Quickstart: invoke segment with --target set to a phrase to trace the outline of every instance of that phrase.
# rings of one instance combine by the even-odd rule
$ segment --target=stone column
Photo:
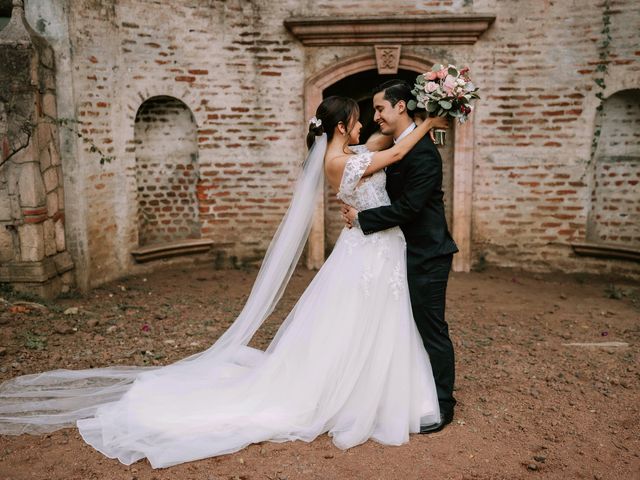
[[[7,282],[17,290],[49,298],[69,289],[72,282],[73,261],[66,249],[61,165],[58,145],[54,58],[52,48],[26,23],[23,0],[14,0],[11,22],[0,32],[0,64],[4,66],[0,72],[0,234],[0,282]]]

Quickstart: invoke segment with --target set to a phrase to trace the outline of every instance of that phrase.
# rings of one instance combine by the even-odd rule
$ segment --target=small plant
[[[27,348],[33,350],[42,350],[46,348],[47,344],[47,340],[45,336],[42,336],[29,331],[27,331],[23,337],[23,345]]]
[[[608,298],[620,300],[624,296],[624,292],[613,284],[610,284],[605,290],[605,292]]]
[[[482,272],[486,270],[488,265],[487,262],[486,257],[484,253],[481,253],[473,269],[478,272]]]

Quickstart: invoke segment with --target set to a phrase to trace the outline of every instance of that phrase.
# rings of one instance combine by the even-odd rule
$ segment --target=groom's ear
[[[398,113],[401,114],[407,111],[406,102],[403,100],[397,100],[399,101],[395,104],[398,108]]]

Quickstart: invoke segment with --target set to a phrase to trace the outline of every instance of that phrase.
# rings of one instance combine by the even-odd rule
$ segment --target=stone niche
[[[617,92],[605,100],[603,107],[601,133],[596,154],[594,158],[595,163],[590,215],[588,227],[588,240],[593,243],[632,248],[640,252],[640,89],[630,89]]]
[[[0,145],[0,282],[9,284],[14,290],[50,299],[68,290],[73,282],[73,262],[66,248],[65,237],[62,174],[58,143],[54,58],[52,49],[26,22],[22,0],[14,0],[11,21],[0,32]]]
[[[139,246],[155,245],[200,238],[200,223],[196,190],[199,178],[197,135],[197,129],[191,110],[180,100],[165,95],[147,99],[140,107],[136,116],[135,131],[136,155],[136,179],[138,194],[138,230]]]

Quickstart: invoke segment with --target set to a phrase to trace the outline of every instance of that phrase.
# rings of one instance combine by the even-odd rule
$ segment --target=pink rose
[[[446,92],[450,95],[452,94],[454,87],[456,87],[456,78],[450,75],[447,75],[443,84],[443,86]]]
[[[433,72],[431,71],[426,73],[426,79],[430,81],[436,80],[437,76],[436,72]]]
[[[426,91],[429,93],[431,93],[437,90],[439,85],[435,82],[431,81],[427,83],[426,87]]]
[[[448,69],[446,68],[444,68],[437,72],[437,78],[440,79],[444,79],[448,74]]]

